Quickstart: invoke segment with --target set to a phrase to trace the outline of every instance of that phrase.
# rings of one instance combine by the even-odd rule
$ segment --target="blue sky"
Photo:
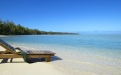
[[[12,21],[16,24],[20,24],[23,26],[34,29],[36,28],[37,29],[47,31],[54,31],[71,32],[90,31],[121,31],[121,0],[0,0],[0,18],[3,20],[8,20]]]

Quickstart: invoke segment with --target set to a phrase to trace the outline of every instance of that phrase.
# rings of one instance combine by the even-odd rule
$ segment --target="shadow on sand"
[[[0,64],[7,63],[25,63],[27,63],[23,61],[25,60],[21,61],[15,61],[13,62],[13,58],[10,59],[10,62],[8,60],[8,58],[4,58],[0,63]],[[46,62],[45,59],[41,58],[29,58],[30,63],[28,64],[39,62]],[[59,57],[57,56],[52,56],[51,59],[50,63],[51,62],[59,60],[63,60]]]

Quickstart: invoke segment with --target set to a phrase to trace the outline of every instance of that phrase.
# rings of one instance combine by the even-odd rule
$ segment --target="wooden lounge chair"
[[[21,54],[16,53],[14,47],[10,45],[1,39],[0,40],[0,46],[1,46],[7,50],[3,51],[0,51],[0,58],[23,58]],[[45,58],[46,60],[46,62],[50,62],[50,59],[52,55],[53,57],[55,53],[50,51],[46,51],[36,50],[37,51],[33,50],[28,50],[24,51],[26,54],[28,59],[29,58]]]

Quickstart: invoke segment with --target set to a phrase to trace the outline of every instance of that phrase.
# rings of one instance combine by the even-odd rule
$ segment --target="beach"
[[[18,59],[20,58],[16,59],[13,59],[15,60],[11,63],[10,64],[9,59],[7,63],[4,63],[0,64],[0,75],[68,75],[63,73],[64,72],[60,72],[60,71],[55,69],[51,64],[44,62],[42,62],[30,64],[23,62],[23,59]],[[1,58],[0,61],[2,61]]]
[[[0,75],[121,75],[121,0],[0,0]],[[11,50],[5,50],[9,48]]]
[[[0,67],[0,75],[17,75],[15,74],[20,75],[22,74],[27,75],[34,75],[32,74],[39,75],[43,74],[46,75],[121,75],[121,71],[120,73],[121,67],[121,57],[120,52],[121,54],[120,48],[121,50],[120,44],[121,40],[119,39],[121,38],[118,34],[117,36],[111,35],[76,35],[78,36],[70,35],[66,36],[66,35],[29,35],[17,36],[5,37],[1,37],[1,39],[2,39],[13,46],[14,47],[19,47],[23,50],[48,50],[52,51],[56,53],[55,56],[51,57],[51,62],[47,62],[43,61],[39,58],[29,60],[34,61],[34,63],[29,64],[25,62],[24,62],[23,58],[14,58],[12,62],[10,62],[10,59],[5,59],[3,62],[3,59],[0,59],[1,62]],[[0,49],[1,50],[5,51],[4,50],[1,46]]]
[[[43,61],[45,62],[39,61],[41,62],[29,63],[31,64],[24,62],[23,58],[15,58],[11,61],[13,62],[10,62],[10,59],[0,59],[0,63],[1,61],[0,66],[0,75],[67,75],[67,74],[60,71],[55,68],[54,67],[51,63],[50,65],[51,62],[47,62]],[[5,49],[4,48],[0,46],[0,51],[4,51]],[[37,59],[34,61],[38,60],[40,59]]]
[[[61,72],[54,68],[54,66],[49,63],[51,62],[40,62],[28,64],[29,63],[24,62],[23,58],[14,58],[11,64],[10,59],[0,59],[0,63],[1,61],[0,66],[0,75],[68,75],[66,74]],[[0,47],[0,51],[5,51],[5,50],[1,45]],[[8,37],[10,36],[0,35],[0,37]]]

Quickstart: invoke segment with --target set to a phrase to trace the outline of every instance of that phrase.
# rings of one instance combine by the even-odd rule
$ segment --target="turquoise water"
[[[56,69],[59,69],[63,71],[63,72],[67,72],[67,74],[72,75],[76,74],[77,75],[121,75],[121,71],[120,73],[121,67],[121,35],[119,34],[84,34],[80,35],[27,35],[19,36],[1,37],[1,38],[12,45],[16,47],[17,46],[21,47],[23,49],[43,50],[49,50],[53,51],[57,53],[56,56],[60,57],[63,60],[52,61],[52,63],[51,64],[55,66]]]

